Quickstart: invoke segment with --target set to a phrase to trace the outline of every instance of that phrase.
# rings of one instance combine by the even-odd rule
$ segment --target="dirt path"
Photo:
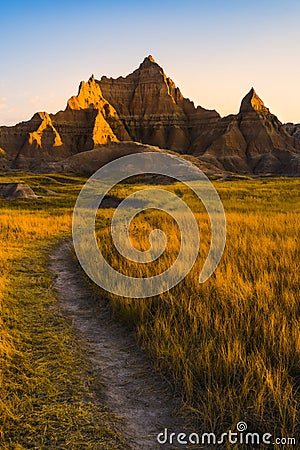
[[[50,267],[54,275],[54,283],[64,314],[70,319],[79,338],[84,342],[90,362],[93,377],[102,385],[101,394],[95,393],[95,401],[99,400],[106,403],[110,410],[123,420],[124,425],[120,431],[133,449],[172,449],[180,447],[157,444],[156,436],[166,428],[171,431],[184,431],[184,425],[173,413],[176,403],[171,394],[168,384],[161,379],[153,370],[143,352],[137,349],[133,336],[123,327],[111,319],[108,308],[98,300],[93,299],[82,277],[82,273],[70,255],[70,243],[61,243],[51,256]]]

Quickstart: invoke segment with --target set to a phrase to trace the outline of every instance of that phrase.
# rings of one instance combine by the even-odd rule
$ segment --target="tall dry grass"
[[[38,240],[44,240],[51,237],[60,235],[70,229],[70,214],[52,218],[47,212],[39,213],[32,211],[13,210],[4,208],[0,210],[0,326],[1,333],[0,348],[0,356],[8,356],[13,352],[14,345],[9,333],[3,323],[4,311],[7,306],[7,299],[5,295],[9,280],[9,274],[14,271],[14,263],[16,259],[21,259],[25,252],[29,250],[32,243],[36,244]]]
[[[248,424],[249,430],[264,433],[268,432],[276,436],[299,436],[300,362],[299,245],[300,213],[279,199],[279,207],[272,202],[272,191],[268,194],[269,202],[264,209],[261,204],[269,186],[264,186],[264,193],[254,192],[258,199],[258,207],[252,197],[250,208],[235,207],[229,192],[223,187],[226,197],[228,234],[225,252],[215,273],[206,283],[199,285],[198,278],[210,242],[210,231],[206,215],[202,213],[196,214],[201,230],[201,247],[199,259],[191,272],[178,286],[155,298],[136,300],[111,296],[115,314],[134,326],[140,343],[154,360],[156,365],[175,385],[183,400],[184,409],[195,422],[200,430],[221,433],[235,428],[237,422],[244,419]],[[148,234],[161,217],[162,228],[167,232],[169,243],[165,254],[155,263],[141,266],[124,260],[113,248],[109,228],[99,230],[98,237],[100,247],[111,264],[121,272],[135,276],[151,276],[168,268],[174,260],[179,248],[178,231],[172,220],[157,212],[137,216],[132,226],[131,241],[138,249],[144,250],[149,247]],[[235,194],[244,185],[237,183]]]
[[[0,373],[0,408],[3,422],[15,419],[15,411],[12,402],[7,402],[7,392],[5,386],[7,385],[6,370],[5,370],[20,353],[20,334],[15,325],[19,319],[14,299],[7,293],[11,288],[10,284],[12,277],[19,270],[18,261],[25,259],[33,244],[37,244],[39,240],[45,244],[45,239],[58,235],[70,229],[70,215],[61,216],[55,220],[46,213],[38,213],[34,211],[11,210],[10,208],[4,208],[0,210],[0,356],[3,364]],[[0,437],[4,438],[4,429],[0,430]],[[20,286],[13,286],[16,292],[20,291]],[[27,275],[30,276],[30,268]],[[23,281],[20,275],[20,283]]]
[[[4,450],[47,449],[80,448],[106,450],[127,448],[124,442],[113,428],[116,418],[101,405],[94,402],[88,387],[92,384],[83,351],[71,326],[60,312],[48,269],[48,256],[58,239],[71,235],[71,209],[56,210],[53,206],[49,212],[49,201],[44,205],[42,199],[39,205],[23,202],[2,203],[0,210],[0,341],[0,448]]]
[[[242,419],[248,423],[249,431],[268,432],[276,436],[299,436],[300,339],[299,268],[300,183],[296,180],[280,180],[243,180],[216,184],[224,202],[227,218],[228,233],[226,249],[221,262],[214,275],[203,285],[198,285],[198,276],[209,246],[210,230],[206,215],[199,211],[197,218],[201,225],[201,246],[199,259],[190,274],[175,288],[155,298],[138,300],[110,297],[116,315],[135,328],[140,343],[152,358],[157,367],[167,376],[183,398],[183,410],[194,422],[198,431],[226,432]],[[34,204],[0,204],[0,305],[1,335],[0,352],[3,357],[0,402],[4,427],[0,440],[4,449],[32,447],[38,443],[40,448],[62,448],[67,441],[70,448],[76,448],[76,442],[85,442],[86,448],[97,448],[99,435],[103,438],[100,448],[122,448],[108,427],[102,426],[108,415],[80,402],[85,392],[80,380],[81,356],[71,329],[51,309],[55,302],[46,266],[50,243],[60,236],[69,234],[71,209],[83,180],[76,182],[29,176],[29,182],[56,190],[57,194],[38,201]],[[136,247],[145,250],[149,247],[148,236],[154,225],[162,228],[171,239],[163,256],[155,263],[140,267],[125,261],[113,250],[109,229],[111,210],[105,210],[99,223],[99,243],[110,262],[119,270],[139,276],[149,276],[168,267],[175,259],[179,245],[178,228],[168,216],[155,213],[138,216],[133,224],[131,238]],[[195,200],[179,186],[174,185],[169,187],[194,207]],[[119,199],[138,187],[125,185],[114,190]]]

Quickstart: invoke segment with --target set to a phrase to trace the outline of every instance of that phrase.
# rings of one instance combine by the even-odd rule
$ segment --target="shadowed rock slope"
[[[166,152],[178,156],[178,153],[173,151],[160,149],[159,147],[135,142],[125,141],[127,142],[112,142],[105,145],[97,146],[93,149],[88,151],[78,153],[58,162],[53,162],[45,164],[41,169],[44,172],[57,172],[78,173],[90,176],[97,170],[112,161],[121,157],[128,155],[139,153],[155,152],[159,153]],[[217,174],[222,175],[222,171],[218,170],[218,168],[209,162],[203,162],[191,155],[181,155],[182,159],[186,159],[201,169],[205,174],[210,175]],[[152,179],[150,175],[149,180],[156,179],[156,176]]]
[[[300,123],[296,124],[289,122],[284,125],[285,129],[293,136],[294,136],[299,139],[300,139]]]
[[[300,140],[295,136],[291,136],[276,116],[272,114],[252,88],[242,101],[239,113],[225,117],[219,120],[211,135],[211,140],[206,147],[196,141],[193,145],[193,154],[222,168],[233,172],[263,174],[270,173],[295,175],[300,173]]]
[[[38,170],[48,164],[66,160],[76,154],[92,150],[97,147],[115,142],[126,141],[133,141],[196,156],[205,165],[215,166],[219,170],[251,174],[264,174],[269,173],[295,175],[300,175],[300,146],[299,131],[283,125],[264,105],[252,88],[242,101],[239,113],[222,118],[216,111],[194,106],[193,102],[183,96],[172,80],[166,76],[163,70],[155,61],[152,56],[148,56],[133,73],[116,79],[104,77],[97,81],[92,74],[88,81],[80,83],[78,94],[70,98],[64,111],[53,114],[42,112],[36,113],[29,121],[20,123],[12,127],[0,126],[0,147],[5,153],[6,164],[13,168]],[[89,153],[84,159],[93,158],[95,154]],[[72,158],[72,165],[78,160],[83,158]]]

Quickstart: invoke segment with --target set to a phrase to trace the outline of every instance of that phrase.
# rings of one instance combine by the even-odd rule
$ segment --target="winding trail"
[[[63,313],[71,321],[76,333],[86,349],[93,377],[102,385],[101,392],[92,392],[96,402],[104,402],[113,413],[122,419],[122,434],[132,449],[139,450],[171,449],[180,448],[173,445],[159,445],[156,436],[166,428],[173,432],[185,431],[184,423],[173,413],[178,404],[174,398],[167,383],[154,371],[144,353],[137,348],[133,335],[124,327],[111,319],[109,308],[100,300],[95,300],[83,278],[81,270],[71,256],[71,242],[64,242],[56,247],[50,258],[50,269],[54,275],[53,281]]]

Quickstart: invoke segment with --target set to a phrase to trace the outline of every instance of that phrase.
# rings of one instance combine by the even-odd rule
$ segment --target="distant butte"
[[[12,127],[0,126],[0,163],[4,167],[38,170],[43,166],[65,160],[77,154],[115,142],[132,141],[195,156],[200,163],[212,167],[217,171],[227,171],[244,174],[269,174],[300,175],[300,145],[299,126],[292,124],[283,125],[270,111],[252,88],[242,100],[239,113],[222,118],[215,110],[208,110],[199,106],[195,108],[194,103],[183,96],[180,90],[157,63],[152,55],[148,55],[137,69],[127,76],[114,79],[103,76],[99,81],[92,74],[87,82],[81,81],[77,95],[69,98],[65,110],[54,114],[44,112],[36,113],[29,121],[20,123]]]

